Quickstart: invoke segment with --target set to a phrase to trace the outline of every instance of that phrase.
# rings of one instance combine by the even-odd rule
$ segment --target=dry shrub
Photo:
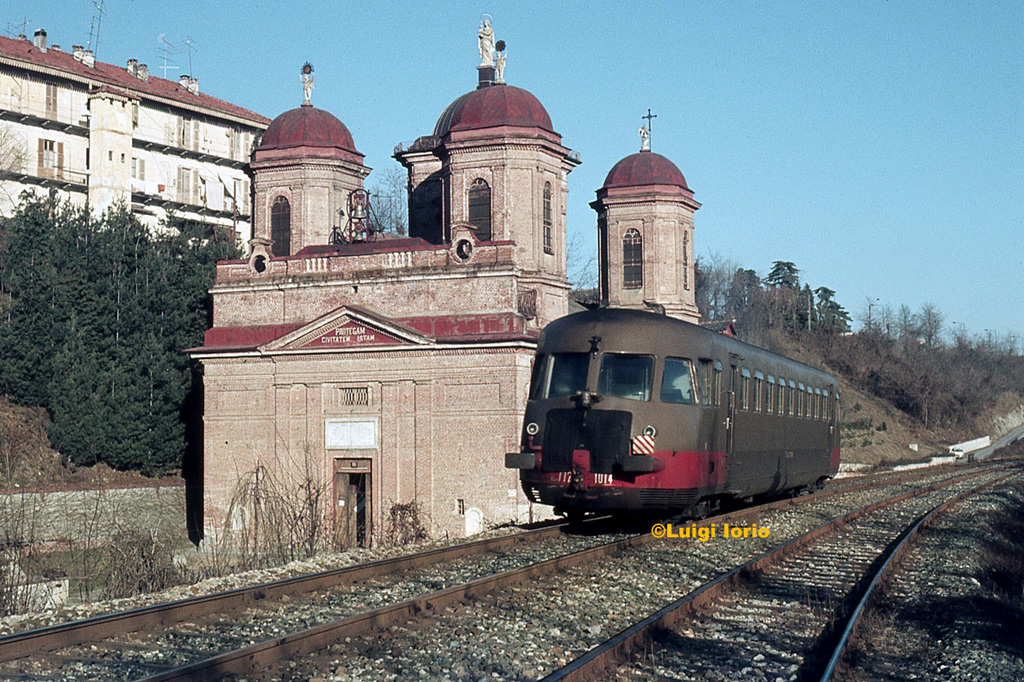
[[[386,516],[381,541],[384,546],[394,547],[428,539],[428,534],[421,518],[423,513],[418,502],[413,501],[406,503],[393,503]]]
[[[13,404],[0,395],[0,479],[8,485],[15,484],[26,486],[62,482],[68,473],[60,455],[52,449],[47,432],[49,420],[45,409],[22,407]]]
[[[120,531],[114,536],[108,549],[109,575],[103,594],[104,599],[127,597],[157,591],[186,582],[185,571],[174,563],[171,546],[159,541],[154,533],[136,529]]]
[[[261,463],[239,478],[233,495],[228,517],[228,524],[219,541],[228,546],[217,550],[223,554],[228,547],[236,558],[234,568],[246,569],[260,568],[308,558],[334,545],[327,518],[329,498],[329,492],[314,458],[307,452],[299,470],[289,475],[276,475]]]
[[[5,616],[23,613],[29,610],[30,602],[28,587],[28,581],[22,569],[22,562],[21,547],[7,547],[0,558],[0,616]]]

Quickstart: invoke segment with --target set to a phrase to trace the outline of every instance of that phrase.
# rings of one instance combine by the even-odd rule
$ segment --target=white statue
[[[506,58],[504,51],[499,51],[496,53],[495,64],[495,83],[504,84],[503,74],[505,66]]]
[[[482,26],[478,29],[478,45],[481,58],[480,66],[485,67],[490,67],[494,65],[494,32],[489,20],[484,19]]]
[[[314,88],[314,77],[313,68],[311,64],[307,62],[302,68],[300,72],[300,81],[303,86],[304,96],[303,105],[311,106],[311,95]]]
[[[648,127],[646,123],[639,129],[638,134],[640,135],[642,142],[640,151],[650,151],[650,132]]]

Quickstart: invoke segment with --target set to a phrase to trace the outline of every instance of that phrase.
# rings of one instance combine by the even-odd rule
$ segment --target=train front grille
[[[591,470],[595,473],[611,473],[616,462],[627,456],[629,451],[632,414],[626,411],[600,410],[555,409],[548,412],[545,427],[543,445],[542,470],[546,472],[562,472],[572,470],[573,450],[584,449],[591,453]]]
[[[639,491],[640,507],[647,508],[684,507],[696,503],[697,499],[697,489],[643,489]]]

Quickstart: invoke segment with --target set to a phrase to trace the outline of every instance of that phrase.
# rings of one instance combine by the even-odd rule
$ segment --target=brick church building
[[[501,69],[480,65],[477,88],[455,99],[440,115],[432,132],[394,153],[409,175],[409,237],[397,238],[370,232],[363,183],[370,171],[345,124],[308,101],[272,120],[253,156],[254,222],[248,259],[218,263],[213,296],[213,324],[202,347],[189,350],[203,370],[204,406],[201,500],[191,503],[190,518],[201,518],[207,536],[241,520],[231,504],[240,480],[260,468],[279,481],[321,480],[330,497],[329,519],[343,543],[375,543],[391,506],[416,501],[431,535],[467,536],[492,523],[530,520],[548,511],[532,508],[519,487],[518,472],[504,468],[504,453],[517,450],[537,336],[547,323],[568,313],[565,214],[568,176],[580,158],[564,145],[543,105],[529,91],[503,83]],[[612,304],[651,309],[693,321],[693,212],[699,207],[678,168],[663,157],[644,150],[615,164],[593,205],[598,212],[602,298]]]

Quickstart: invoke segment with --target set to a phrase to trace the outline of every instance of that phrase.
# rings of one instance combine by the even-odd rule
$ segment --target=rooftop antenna
[[[166,40],[165,34],[159,34],[158,41],[163,44],[160,49],[162,53],[163,65],[159,67],[163,72],[163,78],[166,79],[167,71],[169,69],[174,70],[180,68],[176,66],[168,66],[168,47],[178,52],[183,51],[167,39]]]
[[[105,0],[93,0],[93,4],[95,12],[92,18],[88,47],[95,56],[98,51],[98,46],[102,17],[105,12]]]
[[[28,27],[29,23],[27,17],[23,17],[23,21],[19,23],[14,23],[8,20],[7,25],[6,34],[8,37],[15,38],[19,35],[27,35]]]
[[[193,70],[192,61],[192,53],[195,48],[194,43],[190,36],[187,36],[185,40],[186,48],[188,52],[189,64],[189,75],[195,78],[196,74]]]

